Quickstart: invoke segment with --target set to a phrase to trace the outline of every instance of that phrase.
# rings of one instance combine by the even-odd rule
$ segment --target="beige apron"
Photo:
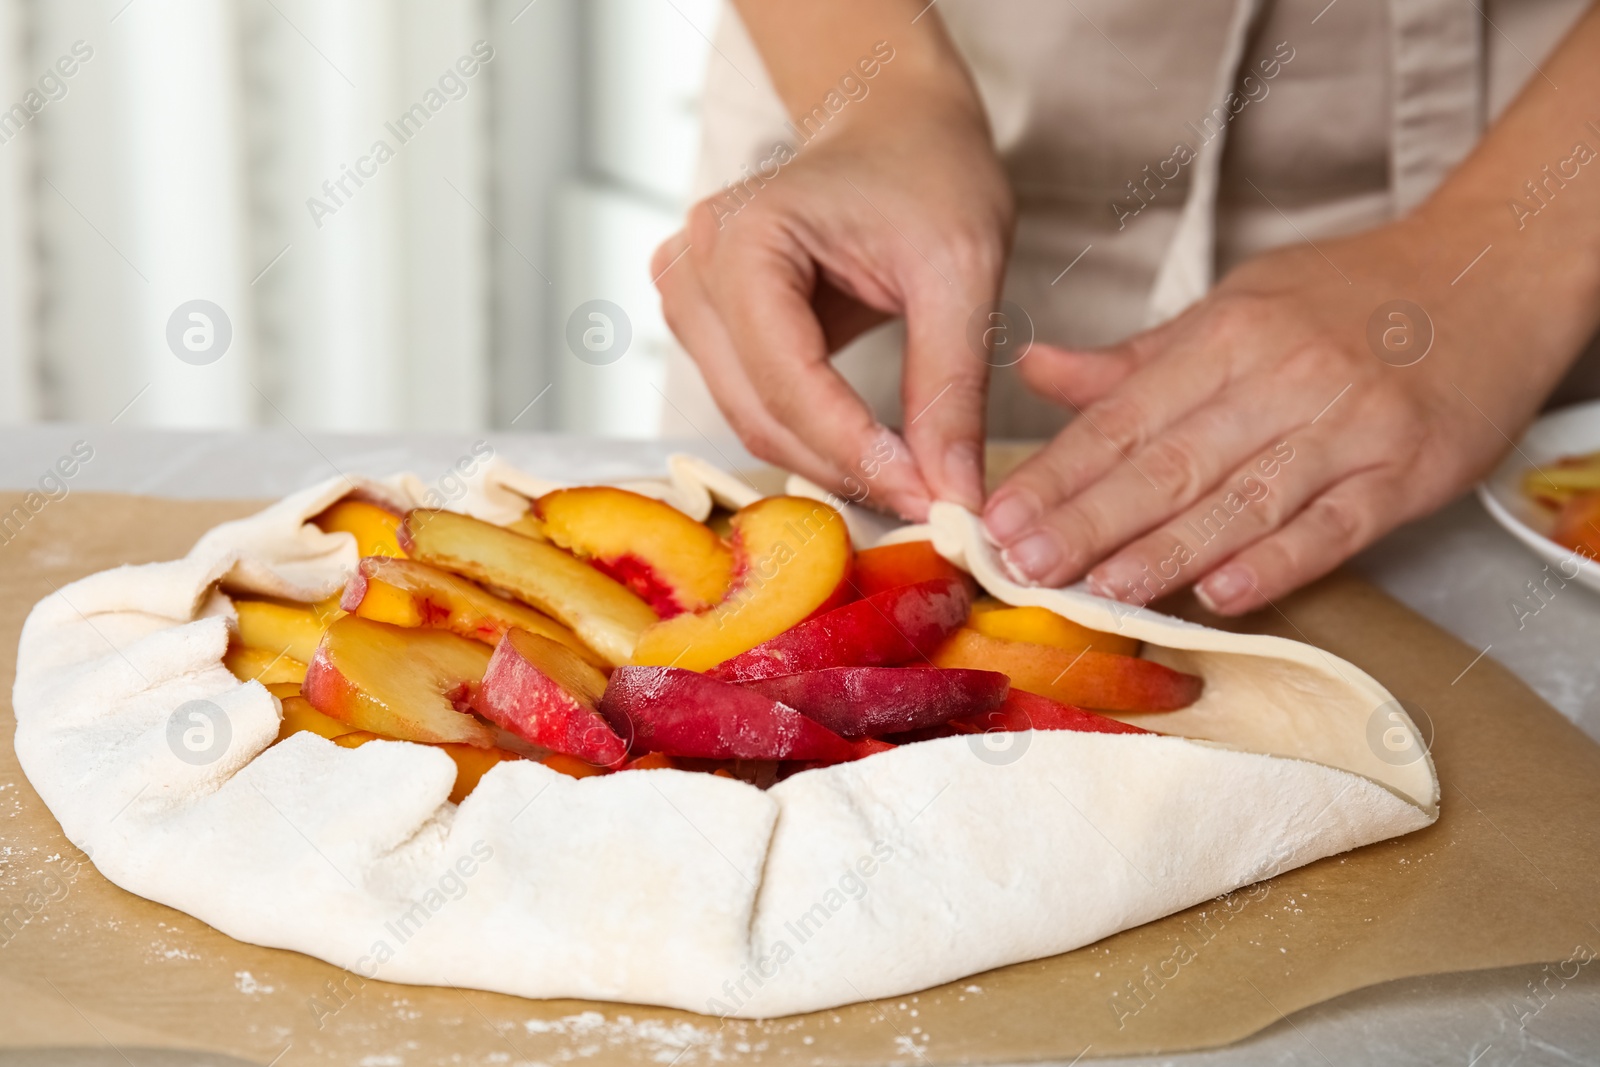
[[[936,6],[977,80],[1017,202],[1017,232],[1004,295],[1026,311],[1040,340],[1077,345],[1101,345],[1168,318],[1204,294],[1215,278],[1242,260],[1277,245],[1369,229],[1418,204],[1461,159],[1587,6],[1585,0],[1124,0],[941,0]],[[695,198],[710,195],[793,139],[754,45],[731,10],[719,27],[706,81],[702,153]],[[838,356],[837,365],[887,422],[902,421],[898,393],[901,328],[893,323],[860,339]],[[991,437],[1047,437],[1067,420],[1067,411],[1031,395],[1011,368],[993,374],[989,412]],[[676,437],[730,433],[688,357],[675,351],[669,360],[665,433]],[[846,106],[871,107],[869,95]],[[894,77],[892,60],[877,77]]]

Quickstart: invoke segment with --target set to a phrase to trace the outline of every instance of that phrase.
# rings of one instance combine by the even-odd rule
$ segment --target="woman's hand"
[[[1080,412],[1055,440],[1015,472],[988,502],[984,524],[1014,573],[1027,580],[1057,586],[1084,576],[1100,594],[1142,604],[1191,584],[1206,606],[1226,615],[1252,610],[1323,574],[1394,526],[1439,507],[1484,473],[1528,422],[1593,323],[1591,315],[1547,315],[1542,327],[1527,327],[1513,308],[1535,309],[1552,295],[1500,271],[1513,261],[1480,262],[1455,285],[1449,283],[1483,245],[1443,218],[1425,216],[1345,240],[1272,252],[1234,270],[1208,297],[1169,323],[1101,352],[1035,348],[1019,366],[1031,388]]]
[[[997,300],[1011,232],[1012,203],[974,87],[931,11],[913,26],[918,4],[841,5],[821,1],[803,6],[761,5],[745,17],[792,115],[809,116],[844,74],[867,91],[827,119],[819,134],[792,153],[777,150],[760,173],[693,207],[685,229],[663,244],[652,263],[668,324],[698,365],[719,407],[752,453],[849,495],[921,520],[935,497],[981,507],[983,418],[988,366],[966,346],[967,321],[975,308]],[[831,354],[866,329],[893,316],[905,316],[907,329],[902,386],[906,440],[883,425],[829,362]],[[873,56],[872,15],[892,16],[893,46],[871,80],[862,77],[859,56]],[[835,6],[842,23],[821,25]]]
[[[1018,366],[1033,389],[1081,412],[1053,442],[1013,474],[987,504],[984,524],[1011,569],[1023,579],[1056,586],[1083,576],[1104,595],[1141,604],[1194,582],[1201,601],[1225,615],[1253,610],[1323,574],[1391,528],[1440,506],[1484,473],[1512,443],[1600,323],[1600,132],[1588,110],[1600,93],[1600,7],[1595,4],[1472,153],[1411,218],[1351,238],[1278,250],[1237,268],[1202,301],[1174,320],[1101,353],[1036,348]]]

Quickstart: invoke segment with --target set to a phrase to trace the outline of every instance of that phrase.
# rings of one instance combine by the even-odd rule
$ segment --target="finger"
[[[1259,608],[1328,572],[1398,524],[1412,517],[1411,503],[1398,477],[1388,469],[1369,469],[1345,479],[1315,498],[1282,529],[1248,548],[1210,574],[1196,586],[1196,595],[1207,608],[1222,615],[1237,615]]]
[[[810,303],[816,275],[809,255],[785,235],[769,233],[726,246],[711,296],[737,355],[766,411],[816,455],[827,461],[835,472],[822,483],[839,489],[845,476],[859,476],[868,466],[875,472],[869,489],[907,518],[924,519],[932,498],[907,448],[893,446],[899,437],[885,427],[829,361],[826,339]],[[890,461],[875,465],[887,440],[893,450]]]
[[[1019,466],[990,499],[983,517],[988,536],[1000,547],[1009,547],[1032,530],[1040,518],[1103,476],[1177,420],[1210,401],[1225,384],[1226,375],[1219,373],[1213,361],[1179,347],[1164,357],[1149,360],[1108,396],[1085,408],[1046,447]]]
[[[986,401],[990,368],[984,347],[974,351],[968,328],[974,309],[997,306],[1004,262],[1003,249],[997,242],[992,249],[945,257],[945,268],[937,271],[930,262],[906,262],[906,346],[902,383],[902,400],[906,418],[905,435],[935,497],[978,511],[984,505],[983,452]]]
[[[1228,491],[1229,484],[1217,484],[1248,460],[1252,453],[1303,422],[1303,416],[1283,404],[1272,404],[1275,383],[1262,383],[1235,390],[1187,416],[1080,493],[1049,512],[1004,550],[1003,556],[1018,578],[1059,586],[1078,578],[1091,566],[1202,498]]]
[[[830,484],[838,475],[831,463],[815,453],[767,412],[734,351],[727,332],[705,292],[696,263],[688,256],[679,257],[688,245],[687,236],[679,232],[658,248],[652,265],[663,300],[663,312],[669,327],[696,363],[711,394],[731,426],[752,453],[763,460],[799,473],[820,484]],[[675,260],[675,265],[663,273],[662,267]]]
[[[1155,530],[1121,549],[1090,572],[1087,583],[1097,594],[1135,604],[1147,603],[1192,584],[1238,553],[1284,526],[1310,501],[1355,470],[1369,469],[1383,457],[1371,454],[1356,455],[1333,446],[1331,436],[1318,427],[1302,428],[1260,448],[1201,498]]]
[[[1137,364],[1130,350],[1119,346],[1095,349],[1069,349],[1035,341],[1016,368],[1025,385],[1036,395],[1049,402],[1077,409],[1094,403],[1122,383],[1137,370]]]

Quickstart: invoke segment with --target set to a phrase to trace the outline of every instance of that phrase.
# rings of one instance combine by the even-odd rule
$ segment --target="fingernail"
[[[990,500],[984,514],[984,528],[994,542],[1003,545],[1018,535],[1037,518],[1040,511],[1036,498],[1029,492],[1022,490],[1013,490],[998,495]]]
[[[1210,611],[1220,614],[1225,612],[1235,603],[1254,590],[1253,577],[1247,568],[1240,564],[1228,564],[1204,578],[1195,588],[1196,597]]]
[[[944,484],[946,498],[971,510],[978,511],[983,507],[984,491],[980,448],[972,442],[956,441],[947,448],[944,459]]]
[[[904,520],[914,523],[921,523],[927,521],[932,501],[926,496],[919,493],[899,493],[896,498],[894,506]]]
[[[1144,587],[1140,581],[1146,569],[1126,561],[1114,560],[1106,563],[1087,576],[1086,582],[1092,592],[1099,596],[1131,604],[1142,605],[1150,599],[1153,591]]]
[[[1015,578],[1028,582],[1036,581],[1059,565],[1062,555],[1058,539],[1051,533],[1042,530],[1026,537],[1005,549],[1001,554],[1002,561]]]

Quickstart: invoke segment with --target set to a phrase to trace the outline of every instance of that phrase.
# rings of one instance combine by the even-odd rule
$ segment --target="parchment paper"
[[[27,608],[53,588],[108,566],[180,557],[205,528],[259,507],[254,503],[184,502],[81,493],[45,506],[15,534],[0,534],[0,665],[5,698],[0,771],[0,1048],[60,1045],[189,1048],[275,1064],[592,1062],[684,1065],[760,1061],[827,1064],[1011,1062],[1178,1050],[1226,1044],[1326,998],[1396,977],[1543,962],[1558,976],[1587,972],[1600,945],[1600,749],[1504,670],[1354,578],[1337,575],[1239,624],[1320,645],[1370,671],[1430,725],[1443,792],[1442,819],[1425,831],[1311,865],[1069,954],[1000,970],[896,1000],[760,1023],[729,1022],[663,1009],[575,1002],[538,1002],[479,992],[370,983],[305,956],[236,943],[188,916],[132,896],[106,882],[66,840],[15,764],[9,697],[18,633]],[[1209,622],[1191,603],[1162,607]],[[22,498],[0,494],[0,515]]]

